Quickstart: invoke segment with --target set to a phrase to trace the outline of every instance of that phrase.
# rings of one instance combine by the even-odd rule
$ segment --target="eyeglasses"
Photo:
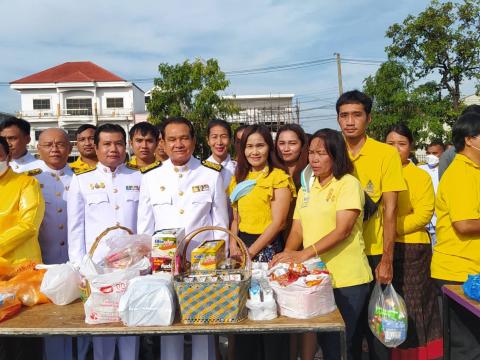
[[[53,149],[51,148],[56,147],[60,150],[65,150],[68,146],[68,144],[66,143],[46,143],[42,144],[39,144],[39,146],[45,149]]]

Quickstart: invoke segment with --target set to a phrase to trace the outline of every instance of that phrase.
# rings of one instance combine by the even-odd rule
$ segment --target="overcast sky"
[[[416,14],[428,5],[428,1],[420,0],[362,0],[268,1],[264,0],[140,1],[107,0],[97,1],[20,0],[16,1],[0,0],[2,19],[0,23],[0,111],[13,112],[20,110],[19,94],[4,84],[67,61],[91,61],[126,79],[151,79],[157,75],[157,65],[162,62],[175,63],[194,58],[217,58],[223,71],[240,70],[334,57],[332,53],[339,52],[343,58],[385,60],[384,47],[390,43],[384,36],[389,25],[401,21],[409,14]],[[302,123],[309,132],[324,127],[336,127],[333,105],[338,94],[337,73],[335,62],[302,69],[262,74],[230,77],[231,84],[225,93],[238,95],[257,94],[293,93],[297,95],[302,109],[325,106],[329,109],[301,112]],[[363,79],[376,71],[378,65],[343,64],[343,90],[361,88]],[[146,92],[152,83],[144,80],[136,83]],[[467,85],[464,89],[464,96],[473,92],[473,86]]]

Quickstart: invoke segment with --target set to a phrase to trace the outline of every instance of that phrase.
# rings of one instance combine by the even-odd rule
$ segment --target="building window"
[[[36,110],[49,110],[50,108],[50,99],[33,99],[33,109]]]
[[[92,115],[92,99],[90,98],[76,98],[74,99],[66,99],[66,110],[68,115]]]
[[[107,108],[123,108],[123,98],[119,97],[121,98],[107,98],[106,100],[106,104]]]

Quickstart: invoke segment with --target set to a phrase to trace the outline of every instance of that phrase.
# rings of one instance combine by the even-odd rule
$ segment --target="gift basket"
[[[242,321],[247,318],[246,304],[251,277],[251,261],[244,243],[234,234],[225,228],[213,227],[203,227],[189,234],[183,241],[183,255],[179,258],[179,247],[177,251],[176,261],[180,261],[180,264],[174,264],[180,274],[174,276],[174,287],[179,301],[181,320],[183,324],[204,324],[233,323]],[[206,250],[191,252],[195,255],[201,253],[207,254],[194,259],[197,264],[194,269],[187,267],[187,261],[186,257],[189,244],[194,237],[205,231],[223,231],[236,241],[242,253],[239,270],[226,266],[218,266],[213,271],[211,264],[220,257],[218,243],[224,240],[216,240],[209,246],[203,246]],[[198,266],[203,263],[206,267]],[[224,263],[229,263],[227,258]]]
[[[149,255],[150,249],[142,239],[143,235],[139,236],[133,235],[131,230],[125,227],[118,225],[107,229],[98,236],[92,246],[88,254],[84,258],[80,267],[80,272],[83,277],[81,287],[83,292],[82,300],[84,300],[85,322],[89,324],[97,324],[115,322],[121,321],[118,310],[120,299],[127,289],[130,280],[150,270],[150,259],[144,255]],[[92,259],[94,253],[99,243],[108,233],[118,229],[124,230],[129,234],[127,238],[124,236],[117,236],[110,241],[109,245],[110,251],[99,264],[95,264]]]
[[[330,276],[323,262],[318,258],[314,258],[299,264],[289,263],[291,264],[279,263],[269,270],[270,278],[270,284],[275,294],[281,315],[293,318],[302,319],[306,319],[329,313],[335,310],[336,306]]]

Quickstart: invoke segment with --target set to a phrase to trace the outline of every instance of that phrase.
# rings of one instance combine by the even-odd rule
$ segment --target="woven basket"
[[[242,252],[241,263],[241,269],[231,270],[201,271],[202,270],[191,271],[187,270],[174,277],[174,285],[178,298],[180,309],[181,321],[185,324],[208,324],[231,323],[239,322],[247,318],[246,302],[248,297],[248,290],[250,286],[251,274],[251,261],[246,247],[242,241],[234,234],[228,230],[220,227],[203,227],[191,233],[185,238],[183,246],[182,269],[186,269],[186,256],[188,245],[193,238],[202,232],[216,230],[225,232],[231,236],[237,243]],[[239,281],[224,281],[219,278],[216,282],[184,282],[185,277],[192,274],[207,274],[212,276],[225,274],[240,273],[243,278]]]
[[[119,225],[115,225],[117,226],[110,227],[106,229],[97,237],[95,241],[92,245],[88,253],[89,257],[92,258],[96,250],[101,239],[105,237],[109,232],[119,229],[126,231],[129,235],[133,235],[133,231],[126,227]],[[80,297],[82,302],[86,302],[91,293],[90,287],[86,278],[83,278],[80,287]]]

